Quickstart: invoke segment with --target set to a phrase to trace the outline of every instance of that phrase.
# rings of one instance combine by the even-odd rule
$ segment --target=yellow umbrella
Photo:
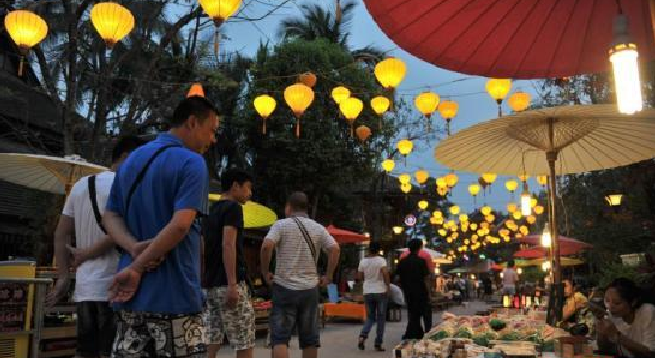
[[[277,216],[273,210],[265,206],[252,201],[248,201],[243,205],[244,223],[244,228],[256,228],[270,226],[277,220]],[[209,201],[216,201],[220,200],[221,196],[220,194],[209,194]]]

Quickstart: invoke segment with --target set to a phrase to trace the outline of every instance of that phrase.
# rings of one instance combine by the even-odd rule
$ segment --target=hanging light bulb
[[[532,197],[528,190],[527,182],[524,182],[524,185],[523,192],[521,195],[521,214],[524,216],[530,215],[532,211]]]
[[[642,110],[643,102],[642,104],[641,84],[639,72],[637,47],[630,37],[627,16],[619,9],[619,14],[615,17],[613,25],[613,33],[614,39],[612,47],[609,52],[611,57],[609,59],[612,64],[617,102],[619,112],[626,114],[633,114],[638,111]]]
[[[550,231],[549,224],[547,221],[544,226],[544,228],[543,232],[541,236],[541,246],[546,248],[550,248],[551,246],[551,236]]]

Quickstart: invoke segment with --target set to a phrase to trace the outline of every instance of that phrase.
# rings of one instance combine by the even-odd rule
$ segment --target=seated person
[[[596,330],[598,335],[598,345],[602,354],[616,355],[626,357],[655,357],[655,306],[649,303],[643,303],[645,296],[632,280],[625,278],[618,278],[609,285],[605,292],[605,305],[609,311],[609,317],[602,319],[597,322]]]
[[[563,309],[562,321],[560,323],[560,327],[567,328],[581,322],[582,310],[585,309],[588,301],[586,297],[582,293],[577,291],[575,283],[573,279],[566,279],[562,280],[564,292],[564,296],[566,299]]]

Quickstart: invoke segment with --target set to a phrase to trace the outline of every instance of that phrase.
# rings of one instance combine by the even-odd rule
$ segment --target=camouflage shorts
[[[205,329],[201,314],[183,315],[176,315],[156,314],[125,311],[118,311],[117,331],[112,350],[111,358],[173,357],[206,358],[206,344]]]
[[[234,350],[245,350],[255,346],[255,313],[250,301],[250,296],[248,288],[245,284],[241,283],[238,285],[239,299],[235,308],[231,309],[226,307],[227,286],[215,287],[207,289],[207,308],[205,312],[206,325],[208,332],[208,344],[222,344],[224,335],[227,335],[228,340]]]

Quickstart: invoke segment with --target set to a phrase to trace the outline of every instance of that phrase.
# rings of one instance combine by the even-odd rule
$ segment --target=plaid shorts
[[[158,314],[124,311],[118,311],[117,331],[112,350],[111,358],[179,357],[198,358],[206,358],[206,344],[205,329],[201,314],[183,315],[176,315]]]
[[[227,286],[207,288],[207,308],[205,314],[206,324],[208,332],[208,344],[222,344],[225,334],[234,350],[245,350],[255,346],[255,313],[250,300],[250,296],[248,288],[244,283],[239,283],[238,288],[239,298],[236,307],[232,309],[226,307]]]

